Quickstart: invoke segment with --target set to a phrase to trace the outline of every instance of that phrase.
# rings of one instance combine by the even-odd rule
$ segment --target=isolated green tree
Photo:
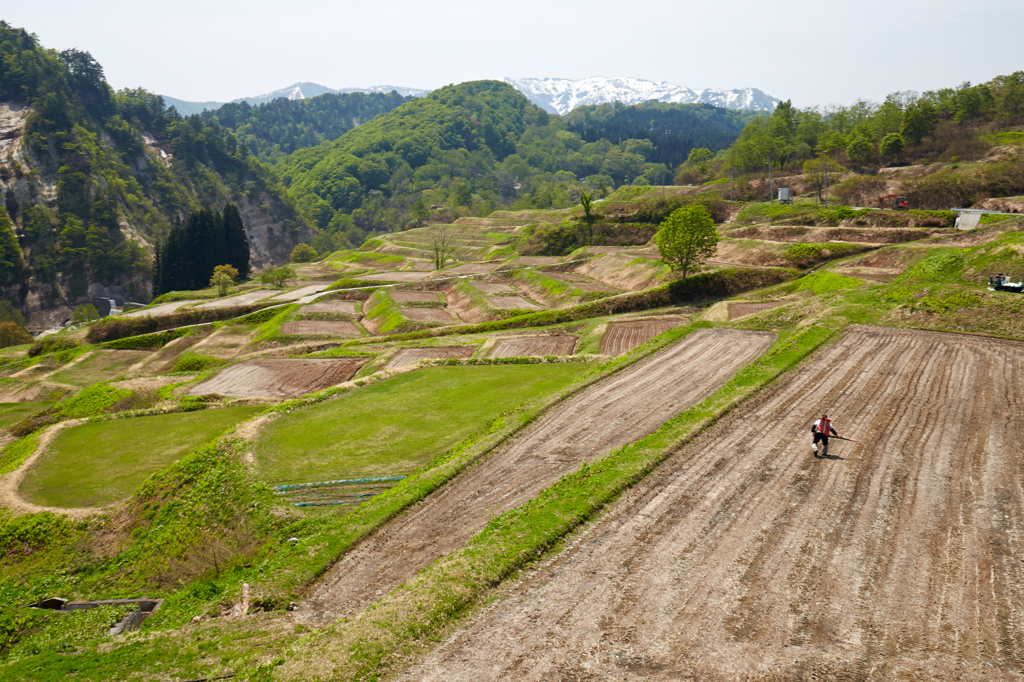
[[[236,281],[239,274],[237,269],[230,265],[221,265],[215,266],[213,275],[210,280],[210,287],[216,287],[220,296],[226,296],[230,288]]]
[[[834,182],[846,169],[832,159],[826,156],[822,156],[815,159],[806,161],[803,165],[803,171],[806,181],[816,188],[820,200],[821,194],[821,190],[825,187],[826,179],[826,164],[827,166],[827,171],[830,182]]]
[[[883,156],[891,158],[897,157],[903,152],[904,146],[904,141],[902,137],[899,133],[890,133],[881,140],[880,150]]]
[[[455,236],[450,225],[437,225],[428,229],[429,241],[429,247],[432,259],[436,269],[439,270],[444,268],[449,260],[453,259],[455,248]]]
[[[655,238],[663,261],[680,271],[684,281],[689,272],[715,254],[719,237],[712,218],[705,207],[699,204],[692,204],[675,210],[660,226]]]
[[[583,212],[583,219],[581,222],[581,227],[584,232],[583,246],[587,246],[591,245],[593,238],[593,227],[595,223],[600,217],[594,209],[593,204],[594,193],[581,190],[579,194],[579,199]]]
[[[316,250],[308,244],[300,243],[293,248],[290,259],[292,263],[305,263],[313,261],[318,255]]]

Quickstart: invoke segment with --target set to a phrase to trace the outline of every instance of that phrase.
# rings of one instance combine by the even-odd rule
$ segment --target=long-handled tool
[[[836,438],[842,440],[858,443],[859,441],[849,438],[833,435],[834,436],[830,436],[830,438]]]

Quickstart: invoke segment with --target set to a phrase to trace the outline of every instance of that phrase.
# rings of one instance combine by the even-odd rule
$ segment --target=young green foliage
[[[675,210],[662,224],[655,238],[662,258],[666,262],[681,271],[683,280],[687,278],[687,273],[715,254],[719,237],[712,218],[703,205],[693,204]]]

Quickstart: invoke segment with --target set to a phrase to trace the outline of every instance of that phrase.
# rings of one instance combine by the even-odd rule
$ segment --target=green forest
[[[341,135],[381,114],[389,111],[412,99],[393,93],[363,93],[327,94],[307,99],[291,100],[282,97],[256,107],[244,102],[226,104],[215,110],[208,110],[201,114],[202,119],[232,130],[241,144],[262,161],[273,162],[297,150],[337,139]]]

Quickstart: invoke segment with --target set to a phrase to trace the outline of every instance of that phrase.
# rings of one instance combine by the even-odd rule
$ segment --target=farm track
[[[684,319],[658,319],[627,322],[617,322],[609,323],[607,330],[602,338],[601,349],[602,354],[613,355],[624,353],[645,343],[656,336],[684,323]]]
[[[926,332],[852,326],[840,342],[825,349],[664,462],[656,474],[632,490],[608,514],[401,678],[409,680],[824,680],[1024,680],[1024,491],[1021,486],[1024,451],[1018,435],[1024,425],[1024,345],[991,339]],[[809,424],[824,408],[837,419],[840,433],[858,438],[861,444],[833,441],[829,459],[815,459],[810,452]]]
[[[756,359],[774,340],[773,334],[707,328],[693,333],[679,343],[584,390],[549,411],[523,433],[408,512],[377,532],[341,559],[310,592],[293,616],[299,623],[324,624],[359,611],[414,576],[418,570],[464,545],[489,519],[523,503],[585,462],[594,460],[611,449],[636,440],[712,393],[743,364]]]

